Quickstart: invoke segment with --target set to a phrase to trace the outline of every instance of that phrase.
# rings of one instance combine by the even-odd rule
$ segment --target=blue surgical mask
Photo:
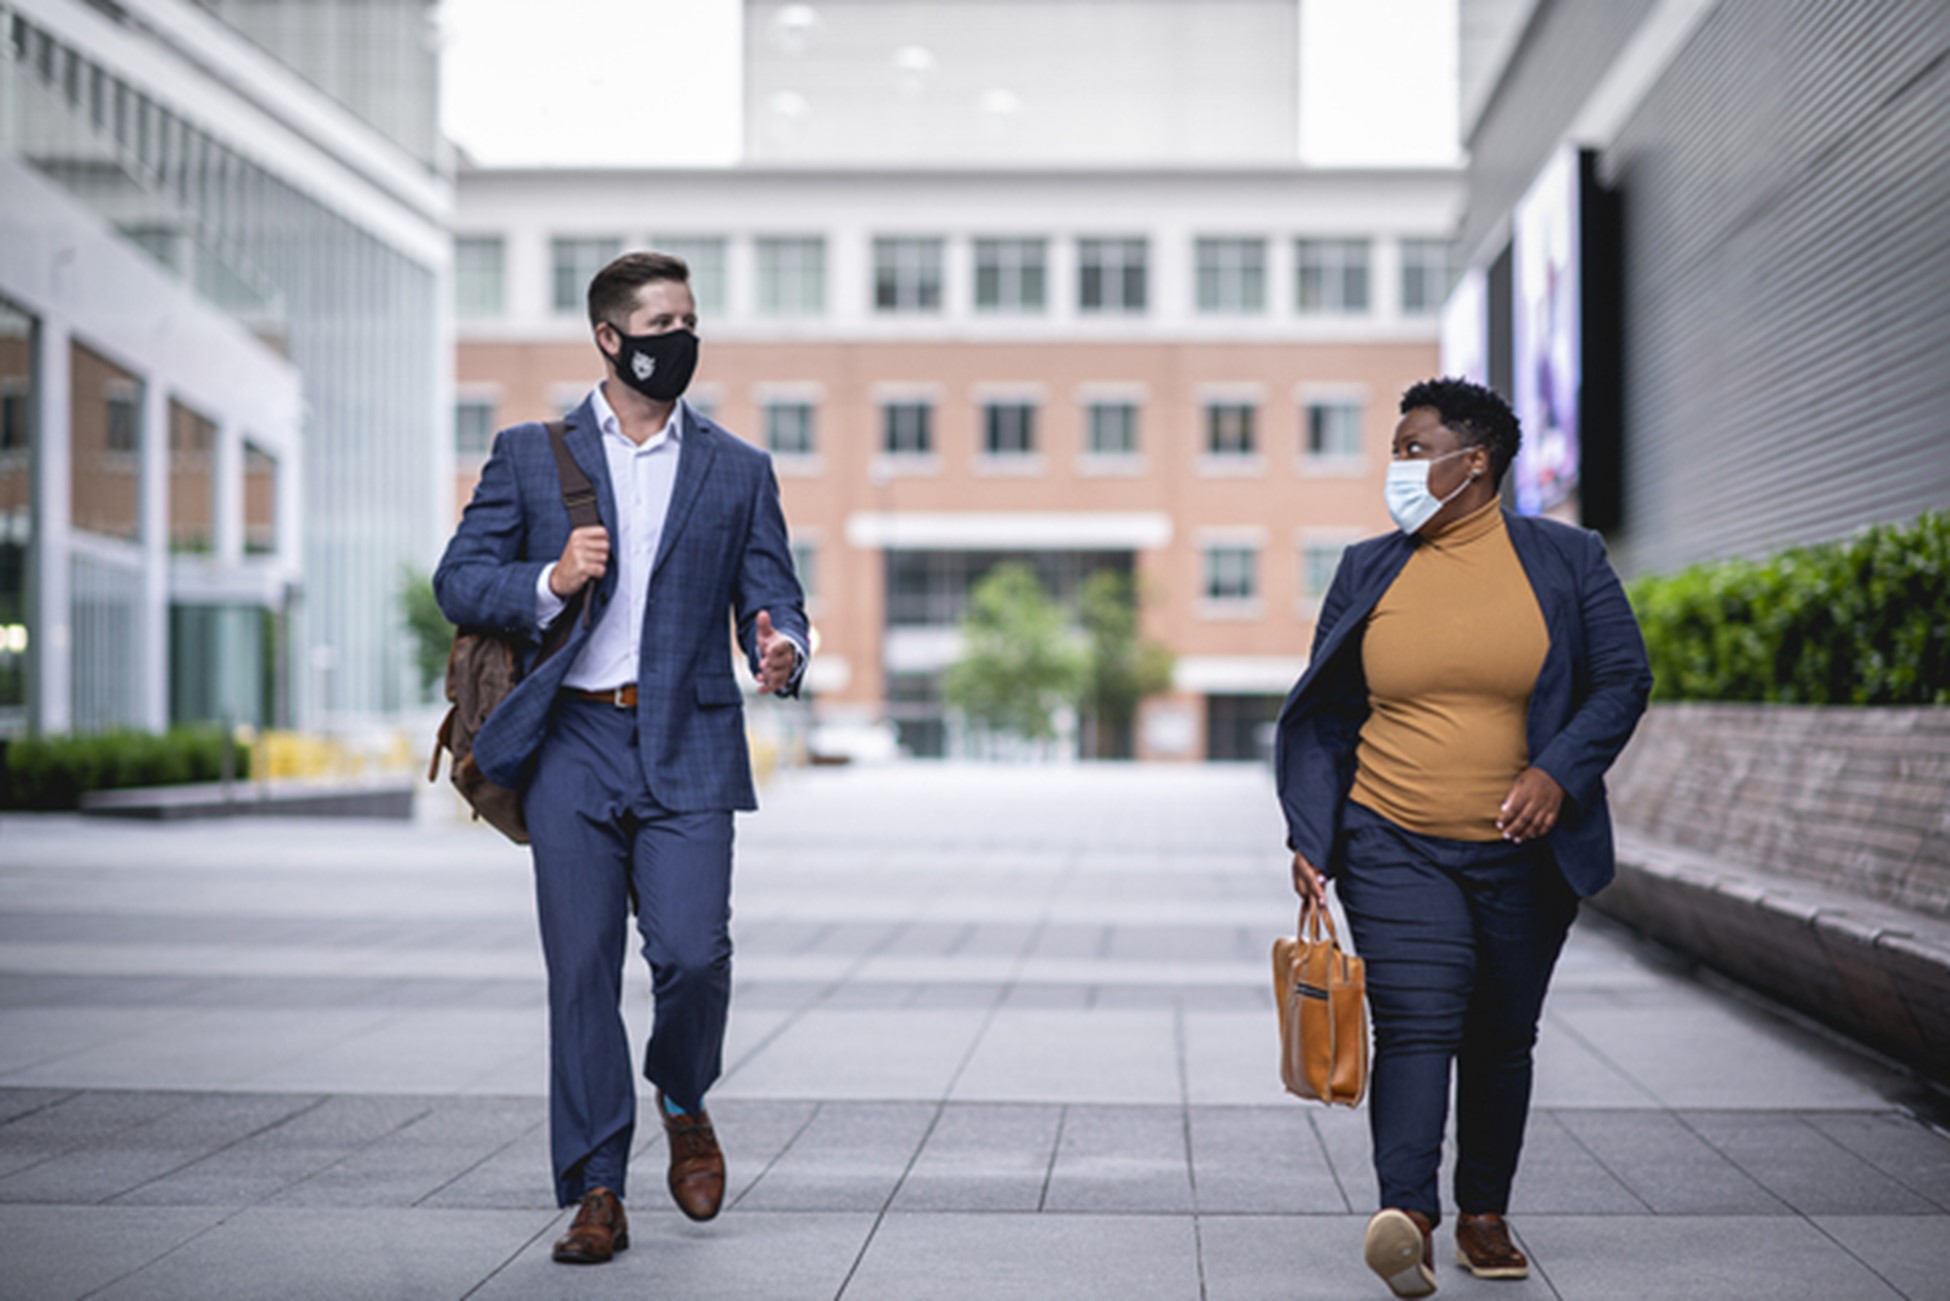
[[[1465,453],[1472,449],[1465,448],[1428,460],[1393,460],[1388,468],[1385,486],[1385,501],[1391,517],[1404,534],[1414,535],[1445,505],[1461,493],[1477,476],[1473,472],[1452,492],[1441,498],[1434,496],[1428,486],[1430,471],[1435,464]]]

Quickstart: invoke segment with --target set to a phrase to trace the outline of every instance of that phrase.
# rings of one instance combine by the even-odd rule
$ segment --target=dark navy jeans
[[[551,1145],[558,1203],[567,1206],[600,1185],[624,1196],[636,1105],[635,1077],[620,1004],[627,933],[632,907],[653,982],[654,1016],[643,1073],[679,1106],[694,1110],[720,1073],[731,986],[730,894],[734,819],[731,811],[677,812],[664,808],[642,784],[635,711],[568,696],[559,701],[522,804],[531,835],[540,930],[549,979]]]
[[[1453,1062],[1455,1067],[1457,1159],[1454,1190],[1457,1209],[1464,1214],[1505,1213],[1524,1135],[1532,1084],[1534,1042],[1548,982],[1579,902],[1557,868],[1546,843],[1470,842],[1416,834],[1353,802],[1344,817],[1344,861],[1333,880],[1358,953],[1365,961],[1374,1044],[1369,1111],[1381,1206],[1415,1210],[1440,1221],[1438,1178]]]

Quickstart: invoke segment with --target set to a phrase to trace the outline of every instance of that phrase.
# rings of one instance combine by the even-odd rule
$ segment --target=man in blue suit
[[[1602,890],[1614,873],[1611,820],[1602,778],[1641,717],[1652,681],[1638,624],[1597,534],[1549,520],[1504,514],[1497,489],[1522,440],[1516,417],[1496,393],[1463,380],[1418,383],[1403,394],[1385,495],[1399,530],[1348,548],[1322,604],[1309,665],[1287,699],[1278,724],[1276,765],[1296,889],[1317,898],[1331,876],[1365,963],[1375,1038],[1370,1119],[1382,1209],[1369,1224],[1365,1259],[1399,1297],[1434,1291],[1432,1232],[1441,1217],[1437,1184],[1452,1065],[1456,1091],[1458,1262],[1479,1278],[1524,1278],[1528,1265],[1504,1221],[1528,1112],[1534,1040],[1551,972],[1581,899]]]
[[[573,529],[549,435],[539,423],[504,429],[433,579],[442,610],[455,625],[515,631],[528,641],[523,678],[480,729],[472,755],[490,781],[520,791],[531,842],[549,991],[551,1148],[558,1204],[579,1209],[553,1254],[562,1263],[600,1263],[629,1245],[623,1202],[637,1094],[620,1004],[626,927],[633,908],[653,978],[656,1017],[643,1062],[668,1136],[670,1192],[687,1216],[704,1221],[719,1212],[725,1161],[702,1099],[720,1073],[730,989],[729,903],[734,812],[756,808],[730,626],[763,693],[795,694],[808,658],[808,628],[770,458],[699,415],[681,400],[698,361],[697,316],[684,262],[658,253],[626,253],[589,284],[588,315],[607,376],[566,419],[566,447],[595,490],[601,524]],[[542,640],[571,620],[559,649],[542,658]]]

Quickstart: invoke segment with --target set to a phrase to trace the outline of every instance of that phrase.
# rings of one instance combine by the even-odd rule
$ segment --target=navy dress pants
[[[548,975],[551,1149],[558,1205],[568,1206],[599,1185],[624,1196],[636,1108],[635,1076],[620,1005],[627,933],[632,905],[652,976],[654,1016],[643,1073],[677,1105],[694,1110],[719,1074],[731,986],[730,893],[734,817],[730,811],[676,812],[663,808],[645,788],[638,757],[635,710],[565,695],[559,702],[522,801],[533,853],[539,923]]]
[[[1549,979],[1580,902],[1556,866],[1546,842],[1472,842],[1420,835],[1352,802],[1344,817],[1344,861],[1334,880],[1358,952],[1364,958],[1374,1039],[1369,1114],[1381,1206],[1416,1210],[1440,1222],[1438,1182],[1452,1063],[1455,1067],[1457,1160],[1454,1177],[1455,1204],[1463,1214],[1506,1213],[1521,1149],[1531,1094],[1534,1042]]]

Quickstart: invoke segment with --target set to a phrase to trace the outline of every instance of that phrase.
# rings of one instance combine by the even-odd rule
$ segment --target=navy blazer
[[[777,630],[810,645],[802,591],[793,566],[777,483],[768,456],[684,406],[681,451],[672,496],[651,572],[639,651],[638,750],[645,783],[661,805],[680,812],[757,807],[729,629],[735,616],[737,641],[756,672],[756,615],[767,610]],[[437,600],[456,626],[508,630],[524,637],[523,676],[475,737],[474,758],[488,779],[515,790],[523,787],[548,726],[557,693],[591,631],[573,600],[559,618],[576,620],[564,644],[537,668],[536,588],[540,572],[560,556],[572,528],[545,425],[527,422],[499,433],[474,494],[433,578]],[[592,404],[587,400],[566,417],[568,448],[596,489],[600,519],[614,534],[618,512]],[[598,619],[617,597],[618,566],[611,562],[591,595]]]
[[[1614,850],[1603,776],[1625,745],[1646,705],[1653,678],[1638,625],[1597,533],[1545,519],[1504,514],[1509,536],[1539,603],[1550,643],[1528,703],[1525,731],[1530,764],[1555,779],[1567,797],[1548,842],[1563,875],[1580,896],[1589,897],[1610,882],[1614,871]],[[1344,553],[1319,614],[1310,663],[1283,705],[1277,729],[1276,779],[1293,849],[1328,876],[1339,867],[1341,817],[1355,773],[1357,740],[1370,706],[1360,647],[1367,617],[1405,565],[1419,541],[1398,531],[1353,545]]]

